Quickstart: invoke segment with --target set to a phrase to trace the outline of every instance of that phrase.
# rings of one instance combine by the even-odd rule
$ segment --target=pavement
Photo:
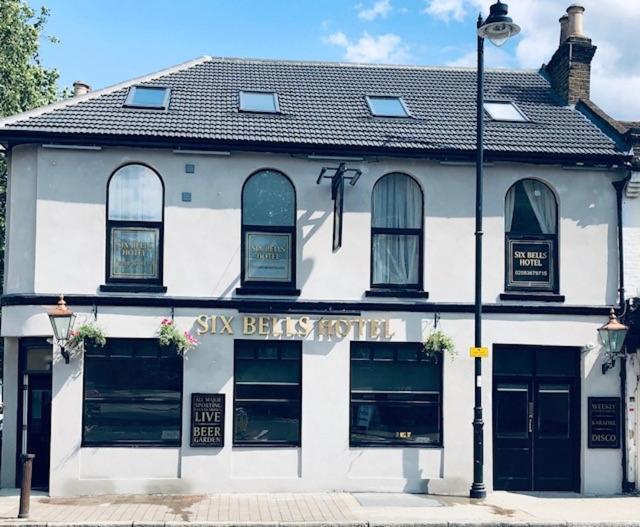
[[[35,492],[32,497],[29,520],[17,520],[19,494],[14,488],[0,492],[0,526],[19,525],[23,527],[109,527],[203,527],[207,526],[320,527],[336,526],[341,527],[470,527],[476,525],[490,527],[567,527],[573,525],[587,527],[640,527],[640,496],[619,496],[587,497],[571,493],[519,493],[493,492],[483,501],[447,496],[377,493],[301,493],[182,495],[130,495],[52,498]]]

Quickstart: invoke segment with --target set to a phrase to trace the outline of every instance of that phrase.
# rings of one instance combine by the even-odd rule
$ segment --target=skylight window
[[[511,102],[484,102],[484,109],[494,121],[501,121],[524,122],[528,120],[526,116]]]
[[[366,99],[373,116],[394,117],[409,117],[410,115],[404,102],[400,97],[386,96],[367,96]]]
[[[132,86],[129,91],[125,104],[128,107],[143,108],[164,109],[168,108],[170,90],[165,87],[139,86]]]
[[[268,113],[279,113],[279,105],[277,93],[272,92],[240,91],[240,110],[242,111]]]

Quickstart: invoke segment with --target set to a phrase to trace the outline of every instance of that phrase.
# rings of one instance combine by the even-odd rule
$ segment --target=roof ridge
[[[428,70],[437,71],[475,71],[477,67],[455,66],[422,65],[410,64],[395,64],[373,63],[334,61],[310,60],[285,59],[251,58],[220,56],[210,56],[210,62],[245,64],[263,64],[286,65],[321,65],[341,67],[373,68],[380,69]],[[529,73],[534,73],[539,74],[540,68],[525,68],[519,69],[504,67],[494,67],[492,68],[485,68],[485,71],[496,72]]]
[[[79,96],[75,96],[33,109],[0,119],[0,129],[12,123],[44,114],[51,111],[64,108],[111,93],[138,83],[145,82],[170,74],[187,69],[191,67],[211,60],[211,56],[206,55],[160,70],[103,88]]]

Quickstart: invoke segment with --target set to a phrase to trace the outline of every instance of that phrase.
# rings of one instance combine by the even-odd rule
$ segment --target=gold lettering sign
[[[260,315],[245,315],[241,317],[201,314],[196,319],[196,330],[199,335],[209,334],[216,335],[234,335],[236,328],[243,336],[250,336],[304,338],[315,332],[316,337],[341,339],[351,337],[359,339],[365,338],[376,339],[390,339],[394,334],[389,320],[381,319],[353,318],[328,318],[322,317],[314,320],[309,316],[293,317],[289,316],[283,317]]]

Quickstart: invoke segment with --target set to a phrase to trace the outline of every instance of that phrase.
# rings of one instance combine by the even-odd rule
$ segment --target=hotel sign
[[[507,288],[537,288],[543,290],[552,290],[554,282],[554,269],[553,258],[554,240],[522,240],[508,239],[507,264],[508,269],[507,280]]]
[[[343,338],[352,337],[358,339],[389,339],[394,335],[388,319],[376,319],[359,317],[353,318],[345,318],[322,317],[315,319],[309,316],[266,316],[248,315],[240,316],[212,315],[202,314],[196,318],[196,330],[199,335],[209,334],[216,335],[230,335],[241,334],[245,336],[292,337],[304,338],[313,334],[318,337],[333,338]]]
[[[254,282],[268,281],[279,282],[291,282],[291,234],[286,233],[246,232],[245,272],[246,280]]]
[[[213,394],[193,393],[191,396],[191,432],[190,447],[215,447],[219,448],[224,446],[224,427],[225,405],[225,394]]]
[[[607,448],[616,449],[620,448],[621,439],[620,434],[621,426],[620,397],[588,397],[588,448]]]

